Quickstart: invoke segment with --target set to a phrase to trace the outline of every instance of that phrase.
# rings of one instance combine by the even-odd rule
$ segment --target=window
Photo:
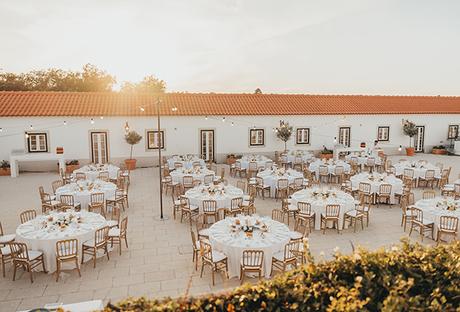
[[[44,152],[48,152],[48,146],[47,133],[32,132],[26,132],[27,143],[28,153]]]
[[[449,125],[448,132],[448,139],[456,139],[458,137],[459,133],[459,126],[457,125]]]
[[[252,128],[254,129],[250,129],[250,146],[264,146],[264,129],[260,129]]]
[[[346,147],[350,147],[350,143],[351,129],[350,127],[340,127],[339,130],[339,138],[338,143]]]
[[[162,129],[160,132],[160,138],[158,135],[158,131],[156,130],[148,130],[147,133],[147,149],[158,149],[159,146],[161,146],[161,149],[164,149],[164,132]]]
[[[379,126],[378,128],[377,141],[389,141],[389,133],[390,127],[388,126]]]
[[[309,140],[310,138],[310,129],[308,128],[297,128],[296,133],[296,144],[310,144]]]

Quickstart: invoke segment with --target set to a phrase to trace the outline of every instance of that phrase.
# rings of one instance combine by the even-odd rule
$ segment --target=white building
[[[164,155],[193,153],[222,163],[227,154],[257,153],[273,156],[273,152],[284,148],[284,143],[277,139],[273,130],[282,119],[294,127],[294,135],[288,143],[288,149],[320,150],[325,146],[333,149],[335,142],[357,148],[362,141],[371,146],[376,139],[387,154],[399,153],[398,148],[408,146],[410,139],[402,134],[402,120],[407,119],[416,123],[419,130],[414,146],[418,152],[429,152],[432,146],[441,144],[448,145],[459,135],[460,115],[460,97],[374,96],[283,95],[279,94],[212,94],[170,93],[161,96],[161,127],[164,137]],[[129,156],[129,146],[124,140],[125,126],[140,133],[144,138],[133,150],[139,166],[152,165],[157,159],[157,141],[156,98],[148,95],[130,95],[115,93],[37,92],[0,92],[0,159],[8,160],[11,152],[40,153],[55,153],[57,147],[63,147],[66,160],[77,159],[82,163],[102,161],[121,162]],[[48,169],[56,164],[55,160],[38,165],[34,163],[24,164],[21,169]]]

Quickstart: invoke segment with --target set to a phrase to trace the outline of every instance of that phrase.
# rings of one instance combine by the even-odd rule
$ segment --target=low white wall
[[[279,120],[284,120],[294,127],[303,127],[310,127],[310,145],[296,145],[294,135],[288,143],[288,149],[303,149],[320,150],[323,145],[332,148],[340,126],[351,126],[351,146],[358,146],[361,141],[371,145],[376,138],[378,126],[390,126],[390,141],[379,143],[388,154],[397,153],[398,145],[407,146],[410,140],[403,135],[401,122],[403,118],[413,121],[418,125],[425,125],[425,151],[429,151],[434,146],[446,141],[448,124],[460,124],[460,115],[348,115],[346,116],[226,116],[226,121],[222,123],[222,116],[209,117],[206,121],[205,116],[189,117],[175,116],[163,117],[161,127],[165,132],[165,145],[164,155],[193,153],[199,155],[199,129],[214,129],[216,155],[219,162],[225,159],[226,154],[233,153],[241,154],[248,153],[255,153],[273,156],[274,150],[283,150],[284,144],[276,138],[273,128],[279,125]],[[32,125],[35,131],[42,130],[48,132],[50,152],[60,146],[64,147],[66,159],[79,159],[82,163],[90,161],[90,145],[89,134],[90,130],[107,130],[109,134],[109,152],[111,162],[120,162],[129,156],[129,147],[124,140],[124,126],[127,121],[131,129],[138,131],[144,138],[134,149],[134,156],[138,159],[141,166],[152,165],[156,160],[157,151],[146,149],[145,133],[146,129],[157,129],[156,117],[105,117],[101,119],[95,115],[94,124],[90,124],[91,117],[83,118],[56,117],[30,118],[0,118],[0,126],[3,130],[0,134],[0,159],[9,159],[10,151],[16,149],[26,149],[24,132]],[[249,147],[249,129],[253,126],[265,128],[265,147]],[[48,166],[42,163],[39,168],[34,164],[25,164],[20,167],[24,170],[47,169],[56,164],[52,163]],[[67,126],[63,125],[65,119]]]

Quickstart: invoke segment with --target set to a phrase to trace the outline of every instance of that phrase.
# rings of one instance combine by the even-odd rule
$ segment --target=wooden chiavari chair
[[[414,172],[414,169],[406,168],[405,168],[403,172],[403,180],[404,184],[410,184],[412,187],[415,183]]]
[[[287,156],[284,152],[280,157],[281,161],[281,166],[287,170],[288,169],[291,167],[292,167],[292,162],[289,161]]]
[[[331,205],[326,205],[326,209],[325,214],[321,213],[320,217],[321,225],[321,229],[323,230],[323,234],[325,234],[328,222],[332,222],[333,223],[333,227],[335,226],[337,230],[338,234],[339,232],[340,234],[339,223],[340,205],[335,205],[329,204]]]
[[[289,184],[289,191],[290,193],[294,193],[298,191],[303,189],[304,187],[304,178],[300,177],[301,178],[295,178],[291,184]]]
[[[10,242],[8,245],[10,249],[12,257],[14,270],[13,273],[13,281],[15,281],[16,273],[18,268],[22,268],[26,271],[29,272],[31,283],[33,283],[33,269],[34,269],[41,265],[45,273],[47,273],[44,262],[43,252],[34,250],[28,250],[26,243]]]
[[[431,232],[431,238],[434,239],[434,222],[426,220],[423,216],[423,212],[420,208],[412,207],[411,212],[411,228],[410,226],[409,236],[411,235],[412,231],[414,228],[418,228],[422,240],[423,242],[424,233],[427,232]]]
[[[14,241],[15,239],[15,234],[4,234],[3,229],[1,222],[0,223],[0,259],[2,267],[3,277],[5,277],[5,267],[6,263],[8,263],[12,261],[12,257],[11,250],[8,244],[9,243]]]
[[[308,236],[310,232],[310,222],[308,219],[298,216],[297,216],[295,220],[294,231],[290,231],[290,239],[293,240],[303,239],[303,238]]]
[[[86,174],[83,172],[77,172],[76,174],[75,172],[75,177],[76,181],[82,180],[86,180]]]
[[[336,166],[333,173],[331,173],[330,180],[330,182],[337,183],[337,184],[341,184],[343,180],[343,176],[345,171],[343,166]]]
[[[264,253],[262,250],[244,250],[242,256],[240,264],[240,279],[242,284],[247,273],[257,273],[259,280],[262,278],[262,269],[263,265]]]
[[[343,223],[343,229],[344,229],[347,222],[350,224],[348,225],[354,225],[354,232],[356,232],[356,229],[358,221],[360,221],[362,229],[363,231],[364,227],[364,215],[362,211],[362,210],[355,209],[353,210],[348,211],[344,214]]]
[[[183,221],[184,217],[189,218],[190,221],[194,215],[195,217],[198,213],[199,207],[194,205],[191,205],[190,202],[189,198],[183,195],[181,195],[179,199],[180,200],[181,210],[181,224]]]
[[[250,177],[255,177],[258,171],[258,166],[257,162],[254,161],[250,161],[248,165],[248,176]]]
[[[241,197],[236,197],[232,199],[231,198],[231,203],[229,213],[230,215],[235,216],[239,214],[242,214],[243,210],[242,208],[243,202],[243,198]]]
[[[109,228],[119,227],[120,224],[121,212],[120,208],[116,207],[107,207],[106,216],[105,216],[107,221],[106,224]]]
[[[265,194],[268,190],[269,195],[271,191],[271,189],[270,185],[266,185],[264,182],[263,178],[259,177],[256,177],[256,187],[255,185],[257,192],[255,193],[259,194],[259,190],[262,194],[262,198],[265,199]]]
[[[272,270],[271,274],[273,274],[276,269],[282,272],[286,272],[287,266],[292,265],[295,269],[297,266],[297,260],[296,251],[300,251],[298,249],[299,246],[297,241],[292,241],[286,244],[283,251],[274,254],[272,258]]]
[[[102,181],[109,182],[110,180],[109,176],[109,172],[105,171],[99,173],[97,178]]]
[[[186,191],[193,188],[194,187],[193,183],[194,181],[193,176],[189,175],[184,175],[182,179],[182,183],[184,190],[185,191]]]
[[[190,227],[192,230],[193,226],[193,222],[195,222],[195,227],[198,234],[198,239],[209,239],[209,228],[211,225],[208,221],[205,214],[203,213],[199,213],[193,217],[190,221]]]
[[[81,264],[85,263],[84,262],[84,258],[85,254],[90,255],[93,260],[93,268],[97,267],[96,266],[97,252],[100,248],[107,256],[108,260],[110,260],[107,246],[107,242],[109,229],[107,226],[96,230],[95,234],[94,239],[87,241],[82,244],[82,255]]]
[[[302,171],[303,166],[303,162],[302,157],[296,156],[295,156],[293,164],[293,169],[300,172],[301,171]]]
[[[241,161],[237,160],[235,163],[235,178],[237,174],[240,178],[242,178],[244,174],[244,177],[247,177],[247,173],[246,169],[241,167]]]
[[[320,183],[329,183],[329,177],[330,179],[329,171],[328,167],[324,165],[320,165],[318,171],[319,169],[319,179]]]
[[[218,208],[217,211],[217,217],[218,221],[224,220],[229,214],[228,209],[226,208]]]
[[[180,196],[182,193],[181,188],[182,190],[182,186],[180,184],[171,194],[172,201],[173,215],[174,219],[176,219],[176,215],[181,211],[181,205]]]
[[[411,212],[412,208],[408,201],[408,195],[402,196],[400,204],[402,212],[401,225],[404,229],[404,231],[406,231],[406,227],[408,223],[410,226],[413,217]]]
[[[386,204],[391,205],[391,199],[392,185],[390,184],[384,183],[380,185],[379,188],[377,195],[376,194],[377,200],[377,205],[381,205],[379,204],[382,203],[382,201]]]
[[[191,228],[190,233],[191,233],[192,245],[193,255],[192,262],[196,263],[195,264],[195,269],[197,272],[198,266],[198,262],[200,251],[200,245],[196,238],[196,234],[195,233]]]
[[[213,184],[214,180],[214,175],[212,174],[208,174],[203,177],[203,183],[204,185],[208,185]]]
[[[115,207],[120,207],[124,210],[129,207],[128,193],[129,183],[127,180],[119,180],[117,184],[117,188],[115,193],[115,197],[114,199],[110,199],[106,198],[105,200],[106,206]]]
[[[244,192],[246,192],[246,182],[244,181],[237,181],[237,183],[236,187],[240,189]]]
[[[434,187],[435,179],[435,170],[427,170],[426,169],[425,174],[423,177],[419,177],[418,181],[418,185],[421,186],[425,187],[429,187],[433,188]]]
[[[56,194],[56,190],[64,185],[64,182],[61,180],[56,180],[52,182],[52,189],[54,194]]]
[[[26,210],[20,214],[20,220],[21,224],[23,224],[27,222],[36,218],[36,211],[34,210]]]
[[[121,255],[122,247],[122,241],[126,242],[125,243],[127,249],[128,248],[127,235],[127,231],[128,217],[125,217],[121,220],[119,228],[110,228],[108,232],[107,240],[111,242],[110,243],[112,248],[114,244],[119,244],[119,255]]]
[[[92,193],[90,197],[90,202],[88,205],[88,211],[91,212],[98,212],[103,216],[105,217],[106,215],[105,202],[104,193],[100,192],[96,193]]]
[[[428,191],[424,191],[422,195],[422,199],[432,199],[436,197],[436,195],[435,191],[430,190]]]
[[[58,282],[61,270],[61,264],[65,262],[74,262],[79,275],[81,278],[81,274],[78,262],[78,239],[68,239],[66,240],[61,240],[56,242],[56,282]]]
[[[315,221],[316,215],[315,213],[311,211],[311,204],[307,202],[298,202],[297,205],[298,211],[297,216],[307,220],[308,222],[309,231],[311,232],[315,227]]]
[[[290,221],[290,217],[293,217],[295,220],[298,210],[298,209],[296,205],[291,204],[291,200],[287,198],[283,198],[282,201],[281,209],[287,218],[287,224],[289,227]]]
[[[225,168],[223,168],[225,167],[221,168],[220,176],[215,176],[214,179],[214,183],[226,183],[225,176]],[[216,170],[215,172],[217,172]]]
[[[59,196],[60,204],[58,208],[58,210],[65,211],[69,209],[80,210],[81,208],[81,204],[79,203],[74,202],[74,196],[69,194],[63,194]]]
[[[202,264],[201,270],[200,277],[202,277],[205,266],[210,266],[212,274],[212,282],[215,286],[215,282],[214,273],[217,272],[222,271],[225,275],[228,280],[228,265],[227,256],[219,251],[213,250],[211,245],[208,241],[200,240],[200,248]]]
[[[275,191],[275,196],[276,200],[280,199],[284,199],[288,197],[289,195],[289,180],[284,178],[281,178],[277,180],[277,185]]]
[[[285,215],[283,210],[277,209],[273,209],[272,212],[272,219],[279,222],[284,223],[284,215]]]
[[[440,218],[436,241],[438,245],[441,241],[442,241],[448,242],[444,240],[443,241],[441,235],[442,236],[443,235],[449,236],[453,236],[454,239],[456,239],[458,232],[458,225],[459,221],[458,217],[452,216],[441,216]]]
[[[371,192],[371,184],[369,183],[364,182],[360,182],[358,188],[358,195],[361,201],[368,205],[372,205],[374,202],[373,194]]]
[[[65,170],[61,168],[59,171],[60,172],[60,176],[64,184],[67,184],[71,182],[72,178],[70,174],[65,171]]]
[[[375,169],[376,161],[374,157],[368,157],[365,164],[364,165],[365,170],[369,171],[371,174]]]
[[[460,185],[459,183],[455,183],[457,184],[454,184],[454,198],[456,199],[460,199]]]
[[[213,221],[212,223],[217,222],[218,217],[217,216],[217,202],[214,200],[203,200],[202,205],[203,212],[204,214],[204,218],[206,219],[206,223],[208,223],[210,217],[211,219],[212,217]]]

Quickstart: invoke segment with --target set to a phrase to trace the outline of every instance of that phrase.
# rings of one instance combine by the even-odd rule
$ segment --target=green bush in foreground
[[[125,300],[113,306],[107,306],[104,311],[278,311],[460,311],[460,242],[434,247],[424,247],[418,244],[413,245],[404,240],[402,244],[387,250],[379,250],[372,253],[361,248],[352,255],[342,255],[337,253],[333,261],[314,263],[311,258],[310,263],[301,268],[253,286],[245,285],[227,293],[211,294],[194,298],[151,300],[143,298]]]

